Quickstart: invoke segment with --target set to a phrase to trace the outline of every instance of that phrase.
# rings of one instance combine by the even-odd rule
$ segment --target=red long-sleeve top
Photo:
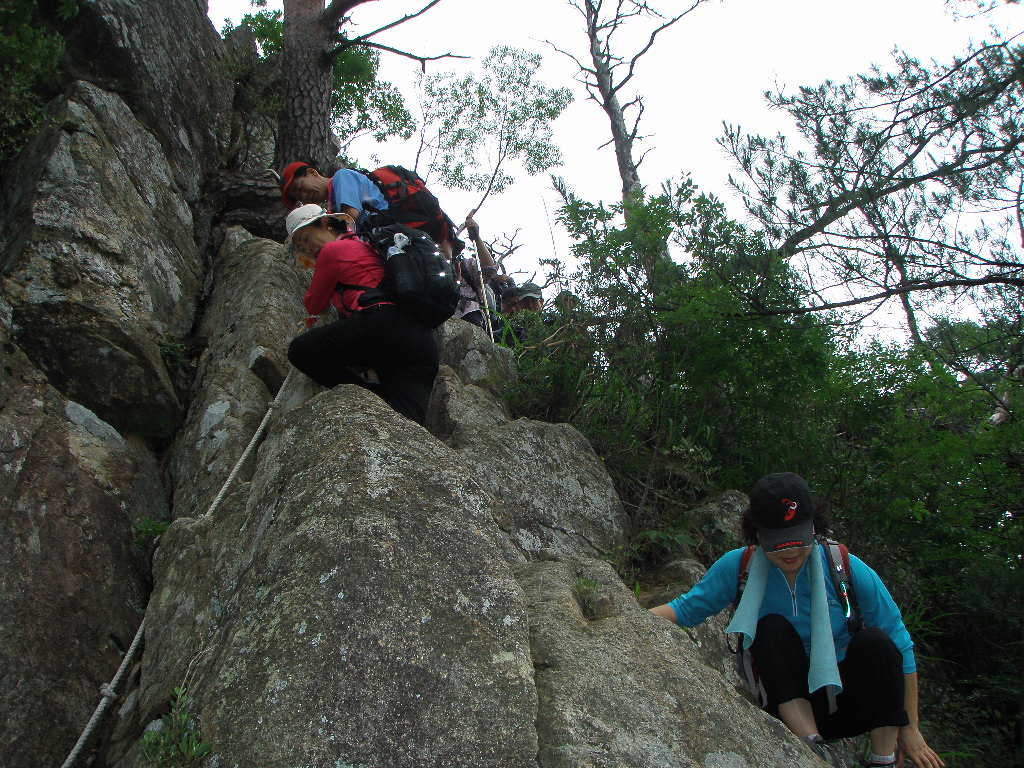
[[[365,241],[350,233],[340,235],[338,239],[323,246],[318,253],[313,277],[304,299],[307,311],[312,315],[317,315],[327,309],[329,303],[333,303],[344,318],[367,307],[359,307],[358,300],[365,290],[356,288],[343,288],[342,285],[361,286],[368,288],[377,287],[385,277],[383,260]],[[377,304],[394,302],[374,302]]]

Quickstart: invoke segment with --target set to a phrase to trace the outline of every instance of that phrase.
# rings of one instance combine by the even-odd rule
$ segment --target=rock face
[[[188,416],[171,449],[175,515],[193,517],[203,514],[211,503],[260,422],[290,369],[284,352],[305,313],[299,300],[308,277],[296,269],[280,244],[252,237],[240,227],[229,228],[212,267],[212,290],[196,334],[204,341]]]
[[[155,136],[171,171],[171,181],[189,204],[198,201],[205,176],[219,166],[220,156],[228,140],[233,87],[223,44],[206,15],[207,3],[200,0],[93,0],[79,5],[79,12],[64,31],[74,71],[83,79],[99,84],[104,89],[122,94],[138,120]]]
[[[155,463],[146,451],[125,441],[114,429],[82,405],[63,397],[10,341],[4,341],[0,377],[0,519],[0,677],[0,750],[5,768],[24,768],[61,763],[94,709],[100,684],[109,680],[140,624],[148,591],[148,569],[143,550],[135,544],[134,524],[146,518],[166,521],[168,514]]]
[[[191,328],[201,285],[202,265],[192,234],[192,214],[182,198],[174,192],[171,171],[155,138],[138,122],[121,98],[80,81],[62,108],[61,129],[33,198],[30,223],[19,247],[6,243],[16,253],[7,264],[2,300],[17,343],[59,390],[89,408],[124,434],[135,433],[160,443],[170,440],[182,416],[182,404],[172,382],[164,356],[174,354]]]
[[[658,766],[722,768],[800,766],[811,768],[820,764],[778,722],[736,695],[720,676],[693,658],[689,640],[680,628],[641,609],[607,563],[583,560],[563,562],[536,562],[516,568],[527,597],[538,700],[538,764],[541,768]]]
[[[142,710],[157,712],[194,657],[193,681],[204,732],[225,765],[528,766],[536,753],[536,707],[523,596],[503,557],[487,494],[453,472],[457,457],[447,448],[364,390],[344,385],[283,416],[262,446],[255,475],[244,502],[239,498],[225,520],[178,520],[160,545],[143,677]]]
[[[517,374],[510,351],[492,344],[480,327],[461,321],[448,321],[438,330],[443,362],[428,411],[428,428],[458,451],[465,474],[478,480],[494,497],[493,514],[507,536],[509,557],[514,560],[532,559],[545,550],[567,554],[603,555],[612,553],[624,541],[625,515],[608,473],[587,440],[574,428],[565,424],[556,425],[524,419],[513,420],[501,396],[508,389]]]

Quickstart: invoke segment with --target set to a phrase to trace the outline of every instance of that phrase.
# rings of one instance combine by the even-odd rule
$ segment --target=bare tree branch
[[[350,11],[357,6],[371,0],[332,0],[329,5],[325,8],[320,17],[321,23],[331,26],[337,23]]]
[[[357,46],[368,47],[382,50],[420,62],[422,70],[425,71],[427,62],[447,58],[453,58],[466,59],[470,58],[469,56],[454,54],[450,52],[443,54],[432,56],[422,56],[414,54],[389,46],[371,41],[361,40],[354,40],[338,46],[332,52],[333,56],[345,49]]]

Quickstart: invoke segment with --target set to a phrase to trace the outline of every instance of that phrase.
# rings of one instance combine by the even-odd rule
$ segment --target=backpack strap
[[[851,634],[856,632],[863,628],[863,621],[858,607],[850,563],[849,551],[847,546],[834,540],[820,537],[819,542],[826,547],[829,557],[829,569],[835,591],[844,609],[848,628]]]
[[[757,547],[756,545],[748,545],[742,554],[737,581],[737,589],[733,604],[735,608],[739,603],[748,578],[751,559]]]

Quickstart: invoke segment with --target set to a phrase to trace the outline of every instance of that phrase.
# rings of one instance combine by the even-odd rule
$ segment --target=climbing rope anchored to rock
[[[144,615],[131,644],[111,682],[100,687],[101,699],[87,724],[61,768],[72,768],[75,764],[92,734],[98,726],[110,705],[117,697],[117,689],[125,672],[138,652],[144,633],[146,621]],[[204,516],[212,514],[219,506],[238,473],[263,435],[272,415],[281,402],[295,369],[291,367],[252,438],[230,472],[220,491],[211,504]]]

